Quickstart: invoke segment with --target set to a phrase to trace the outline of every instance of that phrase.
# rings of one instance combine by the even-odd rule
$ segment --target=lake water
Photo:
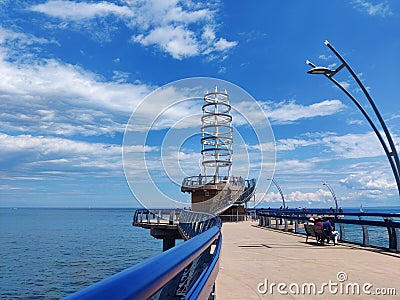
[[[58,299],[162,252],[162,242],[151,237],[148,230],[131,226],[134,210],[72,209],[10,209],[0,208],[0,299]]]
[[[129,210],[117,209],[56,209],[0,208],[0,299],[58,299],[138,263],[161,252],[162,248],[162,242],[151,237],[148,230],[131,226],[134,209]],[[387,230],[383,228],[369,228],[371,245],[388,247]],[[362,241],[362,234],[359,226],[346,225],[346,240]],[[366,213],[374,211],[396,213],[400,213],[400,207],[394,208],[365,209]],[[358,209],[350,210],[344,210],[355,213]]]

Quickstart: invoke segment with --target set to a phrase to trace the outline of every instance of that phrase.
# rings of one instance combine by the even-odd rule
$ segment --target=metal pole
[[[332,195],[333,198],[335,203],[336,209],[335,211],[338,212],[338,204],[336,196],[332,187],[327,183],[323,181],[322,180],[322,185],[327,186]]]
[[[389,161],[396,182],[399,195],[400,197],[400,163],[398,154],[394,143],[390,133],[382,117],[367,90],[362,83],[355,73],[344,59],[334,48],[328,41],[325,41],[326,46],[333,52],[342,63],[336,70],[325,69],[329,72],[323,73],[319,73],[325,75],[329,79],[345,93],[353,102],[362,113],[369,123],[380,142]],[[348,70],[359,86],[368,100],[384,132],[389,145],[389,148],[386,143],[375,124],[361,105],[352,94],[337,81],[332,77],[337,73],[344,67]],[[316,65],[307,60],[306,63],[316,69]]]
[[[274,183],[278,190],[282,199],[283,204],[283,208],[285,208],[286,207],[285,202],[284,196],[280,187],[276,181],[275,178],[268,178],[268,180],[270,180]]]
[[[325,43],[331,50],[342,62],[356,81],[362,90],[372,107],[379,121],[384,131],[392,152],[390,153],[394,158],[396,165],[398,173],[399,173],[400,167],[400,162],[398,154],[394,143],[390,133],[381,115],[372,98],[360,80],[355,73],[344,59],[327,40]]]

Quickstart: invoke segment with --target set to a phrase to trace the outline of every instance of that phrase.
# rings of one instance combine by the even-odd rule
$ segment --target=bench
[[[310,236],[314,236],[316,239],[317,243],[324,245],[325,239],[329,244],[329,240],[333,240],[334,246],[335,244],[334,234],[330,236],[325,233],[322,226],[313,225],[309,224],[304,224],[304,228],[306,232],[306,242],[308,242],[308,237]]]

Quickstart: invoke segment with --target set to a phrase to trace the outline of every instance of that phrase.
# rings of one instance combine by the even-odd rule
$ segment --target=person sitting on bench
[[[338,239],[338,232],[334,230],[334,229],[329,218],[324,222],[323,223],[323,228],[325,232],[325,233],[328,237],[328,241],[327,241],[329,244],[329,238],[332,237],[334,238],[334,243],[336,246]]]

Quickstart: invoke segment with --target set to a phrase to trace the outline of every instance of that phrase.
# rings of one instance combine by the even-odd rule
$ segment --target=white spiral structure
[[[216,182],[223,178],[229,179],[230,177],[232,162],[232,116],[230,115],[231,107],[229,103],[229,96],[226,91],[222,92],[218,92],[217,86],[215,91],[210,93],[206,93],[204,97],[204,104],[202,107],[203,115],[201,119],[202,123],[201,131],[202,135],[201,143],[202,145],[202,164],[205,176],[214,175]]]

